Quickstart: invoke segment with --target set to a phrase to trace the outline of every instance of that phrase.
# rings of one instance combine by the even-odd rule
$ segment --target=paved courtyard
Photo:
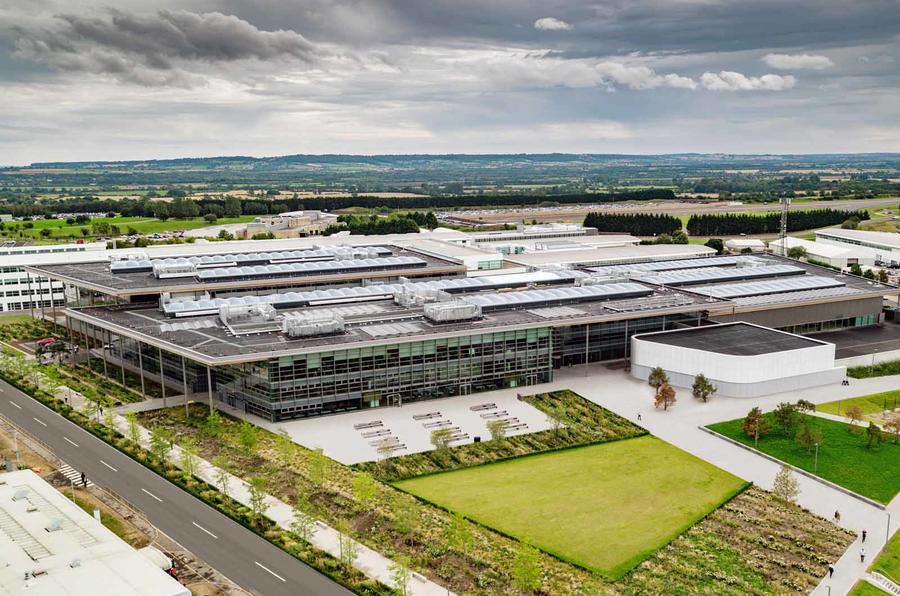
[[[391,456],[408,454],[432,449],[431,434],[437,428],[447,428],[458,437],[451,445],[470,443],[477,437],[489,441],[488,421],[499,419],[507,420],[509,425],[508,436],[544,430],[550,427],[545,414],[517,398],[516,390],[501,393],[495,392],[410,403],[399,407],[388,407],[335,415],[275,423],[267,426],[274,430],[284,429],[298,443],[311,448],[322,448],[327,455],[345,464],[379,459],[379,445],[385,444],[391,447]],[[534,393],[534,388],[519,388],[520,392]]]

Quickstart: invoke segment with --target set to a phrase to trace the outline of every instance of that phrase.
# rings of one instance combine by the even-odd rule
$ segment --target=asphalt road
[[[0,380],[0,412],[17,425],[45,443],[63,460],[96,484],[110,489],[144,512],[151,523],[180,544],[246,590],[266,596],[285,595],[345,596],[352,593],[130,458],[4,381]]]

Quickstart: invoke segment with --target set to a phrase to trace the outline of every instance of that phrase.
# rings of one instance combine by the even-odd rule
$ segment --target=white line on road
[[[47,427],[47,424],[39,419],[35,417],[33,417],[34,420],[40,424],[45,427]]]
[[[199,529],[215,539],[219,538],[214,534],[205,528],[201,526],[195,522],[192,522],[193,525]]]
[[[79,445],[67,437],[64,436],[63,439],[67,442],[75,447],[79,447]]]
[[[18,409],[22,410],[22,407],[15,402],[14,403],[11,399],[9,402],[9,403]]]
[[[101,464],[102,464],[108,468],[115,472],[118,472],[118,470],[104,461],[103,460],[99,460]]]
[[[288,581],[282,577],[257,561],[254,561],[255,564],[275,577],[283,582],[284,582]]]
[[[152,493],[143,488],[140,489],[148,495],[160,502],[164,501]]]

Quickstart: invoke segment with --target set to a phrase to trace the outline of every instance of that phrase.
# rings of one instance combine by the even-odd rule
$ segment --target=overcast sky
[[[671,152],[806,153],[900,151],[900,0],[217,0],[140,1],[0,0],[0,164],[15,165],[38,161],[306,153]]]

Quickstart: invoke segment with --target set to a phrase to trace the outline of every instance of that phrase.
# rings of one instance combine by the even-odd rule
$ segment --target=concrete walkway
[[[358,555],[352,564],[366,576],[394,588],[391,572],[393,561],[357,542]],[[340,558],[340,532],[320,521],[316,521],[311,541],[313,545],[337,558]],[[268,507],[265,515],[284,529],[289,530],[293,519],[293,510],[290,505],[270,495],[266,495],[265,500]],[[452,592],[415,572],[408,584],[408,593],[417,596],[452,596]],[[250,508],[250,493],[248,484],[236,476],[227,473],[228,495]],[[213,486],[219,487],[217,467],[199,457],[195,475]],[[173,464],[181,468],[182,449],[177,446],[170,451],[169,458]],[[127,422],[122,415],[117,415],[115,423],[120,432],[127,437]],[[141,425],[141,446],[150,449],[150,432]]]

